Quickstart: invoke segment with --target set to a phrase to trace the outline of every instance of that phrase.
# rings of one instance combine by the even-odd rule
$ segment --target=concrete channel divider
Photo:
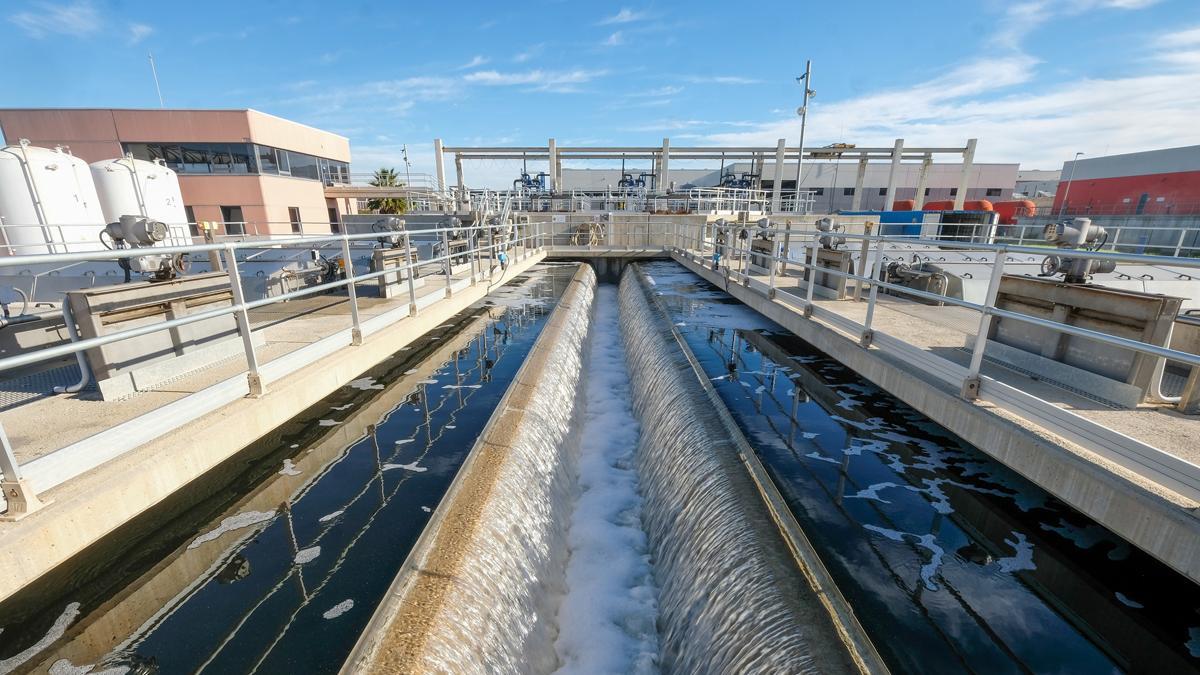
[[[788,600],[804,609],[792,609],[796,616],[814,618],[804,627],[813,665],[823,672],[838,668],[838,659],[829,652],[837,644],[857,672],[874,674],[890,672],[866,632],[776,487],[676,326],[639,265],[632,264],[622,284],[635,284],[650,309],[655,330],[669,338],[669,349],[682,364],[682,371],[671,358],[660,366],[680,380],[680,389],[691,388],[700,392],[692,405],[714,415],[713,453],[736,452],[736,457],[721,457],[726,467],[741,465],[752,488],[749,495],[739,495],[747,508],[745,527],[760,530],[764,536],[757,542],[764,550],[758,553],[768,561],[767,571],[776,575],[779,588],[798,592]],[[770,563],[790,557],[796,570],[770,569]],[[770,528],[756,528],[758,521],[771,522],[778,537],[771,536]],[[821,612],[828,618],[829,629],[821,629]],[[828,638],[832,633],[833,639],[817,643],[811,638]],[[777,628],[764,625],[778,639]]]
[[[550,611],[542,596],[560,584],[565,562],[566,499],[570,491],[570,461],[556,452],[566,438],[577,401],[555,399],[577,389],[596,278],[591,267],[581,264],[511,384],[342,667],[341,673],[386,672],[392,673],[521,671],[533,668],[549,672],[555,664]],[[478,591],[501,592],[500,597],[479,597]],[[552,430],[539,438],[533,426]]]
[[[292,417],[480,299],[502,282],[499,278],[492,284],[459,280],[451,297],[421,298],[418,314],[411,316],[407,304],[362,322],[363,344],[351,347],[350,327],[263,365],[262,376],[275,385],[261,398],[245,399],[249,391],[244,373],[37,459],[22,468],[36,490],[55,503],[16,522],[0,523],[0,600],[9,596],[192,481]],[[502,280],[509,280],[545,258],[538,253],[510,265]]]

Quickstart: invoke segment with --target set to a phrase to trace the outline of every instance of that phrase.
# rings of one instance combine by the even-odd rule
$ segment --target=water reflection
[[[787,332],[769,323],[678,266],[658,263],[646,266],[680,330],[753,445],[884,656],[897,671],[1037,671],[1106,672],[1125,669],[1176,672],[1196,669],[1200,662],[1194,632],[1200,623],[1200,595],[1194,585]]]
[[[400,355],[363,375],[275,433],[261,466],[240,465],[236,472],[262,475],[217,512],[195,519],[165,546],[158,531],[129,544],[135,549],[161,547],[164,554],[148,570],[105,597],[84,597],[61,640],[54,636],[15,668],[72,672],[69,668],[129,668],[143,672],[332,672],[338,669],[543,326],[548,313],[573,270],[563,268],[524,276],[433,332],[411,349],[414,359]],[[0,654],[17,654],[47,634],[46,621],[61,615],[63,605],[49,597],[40,616],[0,632]],[[117,568],[120,560],[89,560],[89,568]]]

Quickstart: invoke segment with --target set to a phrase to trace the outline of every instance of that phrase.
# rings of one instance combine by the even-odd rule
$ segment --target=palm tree
[[[392,214],[396,215],[405,213],[409,207],[406,200],[402,198],[376,198],[368,200],[367,206],[368,210],[381,214]],[[397,171],[393,168],[381,168],[375,171],[369,185],[377,187],[403,187],[404,183],[399,181]]]

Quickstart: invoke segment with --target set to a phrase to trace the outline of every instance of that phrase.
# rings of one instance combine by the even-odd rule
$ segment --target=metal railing
[[[806,255],[796,258],[775,246],[772,253],[750,250],[752,237],[738,238],[742,226],[710,224],[684,233],[674,246],[675,253],[705,267],[711,251],[719,251],[724,264],[719,265],[728,281],[759,290],[773,300],[798,307],[806,317],[817,318],[845,332],[857,335],[860,346],[885,348],[960,390],[964,399],[982,398],[1011,410],[1036,423],[1193,500],[1200,500],[1200,466],[1110,429],[980,373],[992,320],[999,318],[1089,340],[1159,359],[1155,375],[1160,376],[1166,361],[1187,365],[1193,371],[1187,388],[1181,397],[1160,397],[1163,402],[1195,406],[1200,398],[1200,355],[996,307],[1001,278],[1011,255],[1045,256],[1051,249],[1006,244],[987,244],[869,234],[836,233],[862,244],[858,272],[846,272],[817,264],[820,231],[770,228],[755,230],[801,242]],[[970,351],[970,361],[966,367],[879,331],[874,323],[880,289],[921,300],[971,310],[979,314],[977,330]],[[914,244],[940,250],[988,251],[993,254],[985,299],[981,304],[881,280],[881,264],[889,245],[903,245],[907,254]],[[867,306],[864,320],[860,323],[815,304],[814,296],[817,274],[835,276],[855,284],[854,300],[861,300],[865,290]],[[1200,259],[1170,258],[1105,251],[1079,252],[1078,256],[1127,264],[1175,266],[1200,269]],[[797,287],[804,286],[804,297],[778,292],[787,267],[804,270],[813,282],[799,280]],[[751,257],[769,261],[765,281],[757,280],[750,269]]]
[[[445,280],[445,297],[451,297],[455,283],[455,266],[469,265],[469,284],[492,279],[496,269],[507,267],[499,260],[502,252],[510,262],[519,262],[537,253],[541,224],[518,223],[504,228],[484,225],[420,230],[420,234],[440,242],[440,251],[428,258],[413,261],[412,232],[403,232],[404,262],[374,272],[356,273],[350,244],[378,240],[380,233],[347,234],[271,239],[271,247],[335,248],[342,262],[340,278],[256,300],[247,299],[239,269],[238,251],[262,247],[262,241],[227,241],[222,243],[0,257],[0,270],[47,265],[69,265],[99,261],[118,261],[151,253],[195,255],[215,253],[221,258],[233,300],[230,305],[90,338],[80,339],[0,358],[0,373],[79,354],[88,350],[158,332],[175,330],[201,321],[233,315],[242,341],[246,366],[244,392],[253,397],[264,395],[268,383],[252,332],[249,314],[251,310],[308,296],[345,289],[349,307],[350,347],[362,344],[364,333],[356,290],[358,284],[405,273],[408,298],[408,316],[417,316],[419,305],[414,279],[423,269]],[[7,501],[9,516],[37,509],[38,499],[26,480],[5,433],[0,426],[0,486]],[[93,466],[76,466],[56,478],[57,482],[38,484],[39,493],[87,470]],[[451,250],[451,234],[468,242],[467,248]],[[268,379],[276,379],[294,371],[290,370]]]

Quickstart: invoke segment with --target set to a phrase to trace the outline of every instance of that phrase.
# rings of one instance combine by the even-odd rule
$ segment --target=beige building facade
[[[38,147],[64,146],[88,163],[130,154],[139,159],[161,160],[177,173],[190,224],[202,221],[218,223],[219,234],[269,236],[338,232],[344,215],[356,213],[354,199],[326,198],[325,187],[349,184],[350,144],[348,138],[252,110],[57,109],[0,109],[0,132],[7,144],[26,139]]]

